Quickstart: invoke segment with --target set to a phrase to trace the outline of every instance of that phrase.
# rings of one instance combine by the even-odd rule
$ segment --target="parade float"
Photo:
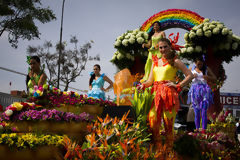
[[[139,29],[128,31],[117,38],[114,45],[117,50],[114,55],[111,61],[121,71],[115,75],[114,91],[119,96],[116,102],[119,106],[124,104],[131,105],[136,116],[136,121],[129,121],[127,117],[129,113],[125,113],[123,117],[100,117],[104,106],[115,106],[116,104],[110,101],[104,101],[100,99],[94,99],[71,91],[63,92],[56,88],[46,85],[42,87],[36,87],[31,97],[29,97],[27,102],[16,102],[7,107],[1,116],[0,130],[1,134],[0,139],[0,155],[1,159],[42,159],[156,159],[238,159],[240,155],[239,143],[235,140],[234,134],[235,124],[233,117],[227,112],[222,111],[221,106],[216,101],[215,105],[219,108],[213,108],[214,113],[211,117],[211,123],[206,131],[198,132],[192,132],[176,131],[172,155],[166,155],[166,148],[156,152],[151,140],[151,136],[147,122],[147,116],[153,96],[150,90],[141,91],[133,87],[139,83],[144,71],[144,62],[147,58],[148,50],[142,49],[141,44],[147,41],[148,37],[148,33],[152,28],[153,22],[158,21],[161,23],[164,30],[171,28],[180,28],[188,30],[184,37],[186,43],[179,53],[180,56],[189,60],[193,60],[195,56],[205,54],[207,62],[212,69],[217,73],[218,81],[214,84],[216,92],[219,92],[219,88],[225,79],[224,69],[221,67],[223,61],[230,62],[233,56],[238,56],[240,52],[240,38],[232,33],[232,31],[226,28],[223,23],[205,19],[196,13],[188,10],[178,9],[169,9],[155,14],[145,21]],[[210,63],[215,58],[218,60],[217,66],[212,66]],[[130,79],[124,79],[117,80],[120,75],[124,75]],[[165,135],[163,130],[161,136],[163,143],[165,143]],[[127,94],[129,99],[122,99],[121,94]],[[225,39],[227,43],[222,40],[220,44],[218,39]],[[122,70],[127,67],[129,70]]]

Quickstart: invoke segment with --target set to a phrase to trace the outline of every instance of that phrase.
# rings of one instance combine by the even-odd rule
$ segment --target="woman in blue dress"
[[[106,99],[105,94],[105,92],[109,91],[113,86],[113,82],[103,73],[104,74],[100,74],[100,69],[101,71],[100,65],[96,64],[95,64],[93,68],[94,71],[90,73],[89,87],[88,97],[91,97],[97,99],[101,99],[105,100]],[[110,85],[106,88],[104,88],[104,83],[106,80],[109,84]]]

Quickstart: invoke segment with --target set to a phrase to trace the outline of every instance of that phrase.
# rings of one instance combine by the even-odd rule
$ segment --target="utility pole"
[[[58,65],[58,69],[57,84],[57,88],[59,88],[59,87],[60,81],[59,83],[60,79],[60,66],[61,62],[60,64],[62,53],[62,34],[63,26],[63,22],[64,8],[65,0],[63,0],[62,7],[61,23],[60,34],[60,43],[59,52]]]

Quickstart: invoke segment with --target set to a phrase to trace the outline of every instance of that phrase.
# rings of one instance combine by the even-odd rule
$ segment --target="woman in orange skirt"
[[[179,99],[178,94],[181,90],[182,87],[186,85],[192,80],[193,76],[191,72],[181,60],[176,57],[175,50],[171,48],[171,43],[168,39],[164,38],[159,41],[159,50],[162,54],[161,60],[156,57],[153,59],[153,63],[151,69],[150,75],[147,81],[142,84],[141,88],[145,88],[151,86],[153,83],[153,91],[155,95],[154,102],[149,113],[149,119],[150,127],[152,131],[153,137],[155,143],[160,143],[160,130],[161,122],[164,121],[164,127],[166,135],[166,142],[168,149],[172,149],[173,144],[174,130],[174,126],[175,118],[179,108]],[[185,76],[184,80],[177,84],[175,83],[176,73],[179,70],[181,70]]]

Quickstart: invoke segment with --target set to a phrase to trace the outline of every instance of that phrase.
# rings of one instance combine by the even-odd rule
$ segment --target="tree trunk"
[[[211,68],[212,72],[214,73],[217,78],[217,79],[223,75],[220,75],[219,69],[221,66],[223,62],[222,59],[214,57],[214,54],[212,45],[209,45],[207,50],[206,63],[209,68]],[[220,91],[218,88],[215,92],[214,90],[214,104],[210,106],[210,108],[208,110],[208,115],[212,115],[215,111],[217,115],[222,111],[223,107],[223,106],[220,102]]]

